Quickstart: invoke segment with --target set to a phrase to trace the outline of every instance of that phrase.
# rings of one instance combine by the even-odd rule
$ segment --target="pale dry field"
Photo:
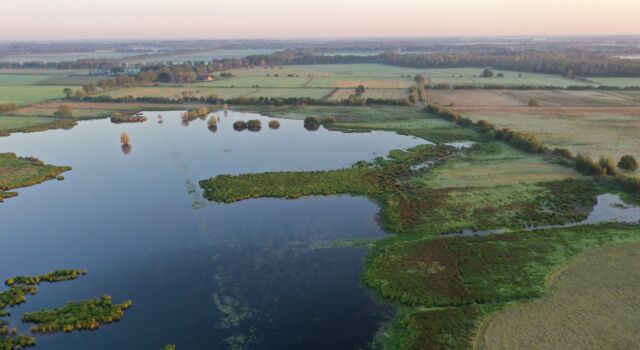
[[[475,348],[484,350],[497,349],[637,349],[640,342],[640,268],[640,243],[600,249],[583,254],[571,265],[552,276],[549,281],[549,292],[545,298],[506,308],[488,320],[480,331]]]
[[[367,89],[364,95],[365,98],[384,99],[403,100],[408,98],[408,89]],[[335,101],[339,101],[348,99],[350,95],[355,95],[355,89],[340,89],[331,96],[330,100]]]
[[[582,153],[598,159],[601,155],[612,156],[617,159],[626,154],[630,154],[640,159],[640,107],[546,107],[540,108],[518,107],[454,107],[456,111],[475,121],[484,120],[491,122],[499,128],[508,128],[518,131],[530,132],[536,135],[550,148],[566,148],[575,153]]]
[[[640,91],[580,91],[558,90],[428,90],[428,97],[430,102],[447,106],[452,104],[457,107],[527,107],[530,99],[537,99],[543,107],[560,107],[564,106],[587,107],[628,107],[635,106],[640,107]]]

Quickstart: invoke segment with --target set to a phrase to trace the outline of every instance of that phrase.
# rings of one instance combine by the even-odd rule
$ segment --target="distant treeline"
[[[603,54],[587,53],[574,53],[570,54],[555,52],[545,52],[535,51],[514,53],[509,51],[502,52],[498,51],[490,53],[430,53],[408,54],[385,53],[377,55],[365,56],[349,55],[335,56],[307,54],[289,50],[267,55],[250,56],[246,59],[255,65],[263,63],[270,65],[329,64],[360,63],[376,63],[423,69],[432,68],[489,67],[505,70],[562,75],[569,77],[596,77],[617,76],[640,77],[640,60],[633,60],[611,57]]]
[[[602,53],[579,52],[521,51],[497,50],[486,52],[410,53],[412,54],[386,53],[375,55],[320,55],[306,51],[287,50],[265,55],[254,55],[241,59],[216,59],[208,61],[193,61],[180,65],[170,65],[150,66],[138,63],[136,67],[149,71],[162,73],[162,67],[178,67],[183,66],[179,70],[189,69],[193,74],[204,74],[224,71],[230,69],[262,66],[269,67],[281,65],[367,63],[374,63],[423,69],[432,68],[491,67],[495,69],[562,75],[568,77],[640,77],[640,60],[634,60],[612,57]],[[0,62],[0,68],[43,68],[66,69],[109,69],[123,66],[122,62],[116,60],[94,59],[84,59],[71,62],[45,63],[41,62]],[[176,69],[170,68],[169,72]]]

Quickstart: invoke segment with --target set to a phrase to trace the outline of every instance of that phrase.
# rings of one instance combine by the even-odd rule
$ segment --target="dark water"
[[[406,148],[419,144],[420,140],[385,132],[345,134],[324,130],[306,131],[300,121],[281,120],[280,130],[268,129],[266,117],[261,132],[235,132],[230,125],[236,119],[257,119],[257,115],[230,112],[228,117],[222,116],[217,132],[213,134],[201,119],[182,126],[178,112],[163,112],[163,124],[159,124],[155,111],[146,123],[115,125],[106,120],[83,122],[70,131],[56,130],[32,134],[16,134],[0,140],[0,152],[14,152],[22,156],[35,156],[48,163],[73,166],[74,170],[65,174],[66,181],[53,181],[17,191],[21,194],[0,204],[0,280],[15,275],[34,275],[61,268],[87,268],[90,274],[76,281],[42,285],[37,296],[30,297],[24,305],[12,309],[14,326],[23,312],[64,305],[68,301],[110,294],[116,303],[132,298],[134,306],[120,323],[104,326],[98,331],[38,336],[38,349],[160,349],[171,342],[181,349],[351,349],[366,346],[392,307],[376,302],[360,282],[365,250],[361,248],[312,249],[312,242],[354,238],[373,238],[385,235],[374,221],[378,208],[366,199],[350,197],[315,197],[296,200],[260,199],[226,205],[203,201],[196,181],[216,175],[282,170],[317,170],[348,166],[358,160],[373,158],[395,148]],[[119,135],[128,131],[133,144],[127,155],[119,145]]]

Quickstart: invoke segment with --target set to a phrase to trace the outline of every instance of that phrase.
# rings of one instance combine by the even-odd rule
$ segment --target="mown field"
[[[522,349],[526,348],[547,349],[634,349],[640,341],[640,294],[638,290],[640,271],[637,267],[640,262],[640,244],[630,244],[591,251],[579,256],[576,261],[565,269],[553,275],[549,282],[549,291],[544,298],[506,308],[489,319],[482,329],[478,338],[476,349]]]

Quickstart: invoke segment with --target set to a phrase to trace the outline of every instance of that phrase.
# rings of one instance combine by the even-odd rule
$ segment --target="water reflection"
[[[60,268],[86,268],[90,275],[76,281],[47,286],[21,306],[12,309],[11,325],[21,326],[20,316],[26,311],[50,308],[108,293],[116,300],[132,299],[136,305],[119,324],[108,325],[95,332],[83,332],[38,337],[38,349],[56,350],[79,349],[120,349],[157,350],[172,342],[180,349],[226,349],[234,346],[267,349],[308,349],[363,348],[372,339],[388,308],[375,302],[360,282],[365,248],[314,249],[310,243],[340,239],[381,237],[383,233],[373,219],[380,208],[362,197],[315,197],[292,201],[268,199],[246,201],[230,205],[204,202],[197,181],[216,175],[272,171],[322,170],[347,167],[359,160],[369,160],[392,149],[413,147],[425,141],[388,132],[345,134],[321,129],[313,133],[306,132],[301,121],[281,120],[279,132],[238,133],[231,127],[235,120],[260,120],[262,125],[273,120],[265,116],[231,111],[217,126],[217,134],[213,138],[206,122],[196,119],[189,128],[180,128],[180,112],[164,112],[165,127],[150,123],[120,125],[104,120],[82,121],[73,129],[14,135],[0,139],[0,151],[14,151],[22,156],[34,155],[48,163],[73,166],[65,181],[47,183],[19,190],[20,196],[0,204],[0,281],[16,274],[34,275]],[[113,144],[124,131],[136,138],[136,153],[124,158]]]
[[[130,154],[132,150],[132,146],[128,144],[123,144],[121,147],[122,153],[126,155]]]

